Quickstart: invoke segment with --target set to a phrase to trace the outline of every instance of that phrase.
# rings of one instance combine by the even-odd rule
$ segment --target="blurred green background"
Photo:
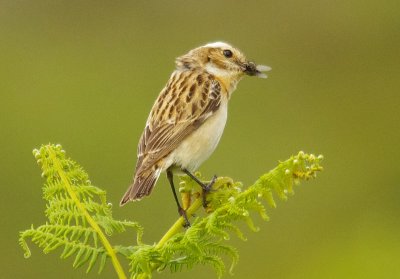
[[[153,102],[174,68],[174,58],[195,47],[216,40],[227,41],[240,48],[250,59],[274,68],[268,79],[244,78],[231,99],[228,124],[218,149],[201,168],[204,175],[227,175],[248,184],[283,160],[300,150],[325,154],[325,170],[316,180],[296,188],[296,195],[269,212],[272,221],[259,224],[262,231],[256,234],[248,232],[248,242],[232,238],[241,255],[234,278],[400,278],[400,205],[399,201],[400,115],[400,1],[370,1],[182,1],[4,1],[0,3],[0,53],[1,139],[0,174],[2,223],[1,256],[2,278],[114,278],[115,274],[110,263],[100,277],[94,272],[85,277],[84,269],[72,270],[72,260],[60,261],[57,253],[45,255],[32,244],[32,258],[25,260],[17,241],[19,231],[44,222],[40,172],[31,153],[32,149],[48,142],[61,143],[71,157],[79,162],[89,173],[94,184],[106,189],[116,217],[138,220],[145,228],[145,243],[155,243],[177,217],[175,205],[165,178],[159,181],[151,198],[121,208],[117,205],[131,179],[136,157],[136,145]],[[192,271],[171,275],[167,272],[154,278],[215,278],[211,267],[196,266]],[[132,242],[133,234],[125,233],[117,241]]]

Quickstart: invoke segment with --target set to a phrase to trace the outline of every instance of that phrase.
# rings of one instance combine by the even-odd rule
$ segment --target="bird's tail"
[[[120,207],[130,201],[140,200],[143,196],[148,196],[151,192],[160,175],[162,169],[160,168],[154,169],[152,168],[145,171],[135,174],[134,180],[132,184],[131,184],[126,192],[120,202]]]

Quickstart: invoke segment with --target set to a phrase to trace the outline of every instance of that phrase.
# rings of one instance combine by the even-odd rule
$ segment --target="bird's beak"
[[[267,75],[264,73],[262,72],[270,71],[271,69],[271,67],[263,65],[257,65],[253,62],[245,62],[242,67],[244,73],[245,73],[250,76],[256,76],[262,78],[267,78]]]

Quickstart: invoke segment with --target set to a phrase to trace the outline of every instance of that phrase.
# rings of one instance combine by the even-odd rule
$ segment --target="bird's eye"
[[[232,51],[228,49],[224,50],[223,51],[223,55],[227,58],[231,58],[233,55]]]

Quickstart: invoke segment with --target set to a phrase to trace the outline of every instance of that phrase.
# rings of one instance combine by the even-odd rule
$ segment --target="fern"
[[[48,220],[46,224],[35,228],[32,224],[32,228],[21,232],[19,242],[25,252],[25,257],[30,257],[31,253],[25,239],[29,238],[47,253],[59,247],[63,247],[61,258],[76,257],[72,266],[76,268],[86,264],[88,273],[98,261],[99,263],[99,273],[103,269],[107,259],[111,258],[120,278],[126,278],[120,265],[115,252],[102,231],[111,236],[115,232],[123,232],[128,227],[136,228],[138,233],[138,243],[140,243],[142,233],[142,229],[136,222],[113,220],[111,205],[106,203],[106,192],[92,185],[87,174],[80,166],[66,156],[60,145],[48,145],[32,152],[42,169],[42,176],[47,179],[43,189],[43,197],[47,203],[45,213]]]
[[[301,179],[307,180],[314,177],[323,168],[318,164],[322,160],[322,156],[317,157],[300,152],[299,154],[280,164],[273,170],[259,178],[253,185],[244,190],[241,183],[235,183],[229,178],[218,178],[213,188],[214,192],[208,195],[209,206],[206,210],[210,213],[205,217],[197,217],[191,227],[183,232],[176,233],[164,243],[145,248],[146,260],[156,258],[152,265],[143,267],[141,258],[143,251],[138,250],[130,256],[131,264],[131,272],[136,275],[132,278],[145,278],[151,276],[151,271],[155,269],[159,271],[168,267],[171,271],[178,271],[184,268],[190,268],[197,264],[208,264],[212,266],[220,277],[225,271],[223,256],[230,256],[232,263],[230,269],[231,273],[239,257],[237,250],[233,247],[226,244],[232,232],[241,239],[245,240],[245,237],[237,225],[237,221],[243,221],[251,230],[256,232],[260,229],[255,226],[251,217],[252,212],[258,213],[264,220],[268,220],[266,209],[262,201],[266,201],[270,207],[276,207],[272,192],[277,193],[278,197],[284,200],[293,193],[293,186],[299,183]],[[188,192],[195,196],[200,194],[194,192],[195,187],[194,182],[184,177],[181,183],[183,191]],[[191,206],[197,208],[202,203],[200,198]],[[194,210],[189,208],[189,212]]]
[[[129,260],[131,278],[151,278],[153,271],[163,271],[167,269],[174,273],[200,264],[212,266],[219,277],[226,272],[225,261],[228,257],[231,261],[229,272],[231,273],[239,258],[237,250],[227,243],[233,234],[245,241],[246,237],[239,227],[240,222],[244,223],[253,231],[259,231],[252,218],[254,212],[267,221],[266,205],[276,208],[273,192],[283,201],[293,194],[293,186],[304,180],[314,178],[317,172],[322,170],[320,163],[322,156],[309,155],[302,152],[279,164],[276,168],[260,177],[255,183],[245,189],[242,184],[227,177],[221,177],[216,180],[212,192],[207,195],[208,204],[205,216],[195,218],[188,229],[183,229],[183,217],[177,220],[157,244],[151,245],[143,244],[141,240],[143,230],[136,222],[115,220],[112,216],[112,207],[106,200],[106,192],[92,185],[85,171],[72,160],[66,157],[60,145],[46,145],[34,151],[34,155],[42,169],[46,182],[43,188],[43,196],[47,203],[45,214],[48,220],[45,224],[21,232],[19,241],[28,258],[31,254],[26,241],[28,238],[48,253],[62,246],[61,258],[75,257],[73,267],[86,265],[88,273],[98,261],[100,273],[110,258],[119,278],[127,278],[118,259],[117,254]],[[202,207],[202,194],[195,182],[187,177],[181,179],[180,190],[188,215],[192,215]],[[112,246],[106,236],[123,232],[128,228],[134,228],[137,232],[137,244],[133,246]],[[197,173],[198,178],[202,179],[201,174]]]

